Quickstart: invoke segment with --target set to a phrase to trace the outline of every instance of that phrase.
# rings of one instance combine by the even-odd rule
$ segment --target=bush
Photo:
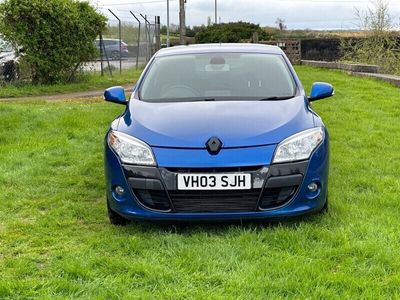
[[[243,40],[247,40],[252,38],[254,32],[258,32],[260,40],[266,40],[268,37],[267,33],[262,29],[261,29],[259,25],[245,22],[236,22],[234,23],[230,23],[216,24],[206,27],[201,27],[199,31],[196,33],[195,38],[197,43],[237,43]]]
[[[366,38],[355,40],[343,40],[341,43],[341,50],[343,53],[343,60],[379,65],[381,72],[387,73],[400,74],[400,42],[394,29],[392,24],[392,20],[390,15],[388,2],[381,0],[377,0],[373,2],[374,6],[366,11],[362,11],[356,10],[356,16],[360,24],[360,29],[366,32]]]
[[[98,12],[86,2],[80,2],[73,0],[7,0],[0,4],[0,32],[9,41],[24,52],[24,58],[29,65],[32,73],[32,82],[37,83],[45,83],[68,82],[72,80],[83,63],[96,57],[98,53],[97,47],[94,42],[97,36],[106,27],[106,18]]]

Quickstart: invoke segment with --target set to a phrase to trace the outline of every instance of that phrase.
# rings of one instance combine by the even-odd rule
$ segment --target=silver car
[[[114,59],[115,60],[120,58],[120,56],[123,57],[128,57],[129,53],[128,46],[125,42],[121,41],[121,47],[120,47],[118,39],[103,39],[104,47],[101,47],[100,43],[100,39],[96,40],[96,44],[100,52],[103,50],[103,57],[105,56],[110,59]],[[120,55],[120,51],[121,51],[121,55]]]

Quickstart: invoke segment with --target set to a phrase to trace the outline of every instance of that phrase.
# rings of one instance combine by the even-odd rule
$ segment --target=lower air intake
[[[286,204],[292,199],[295,194],[297,190],[297,186],[289,186],[291,187],[269,188],[265,189],[261,198],[260,204],[260,208],[263,209],[272,209],[280,207]]]
[[[224,191],[169,191],[170,197],[176,212],[189,213],[199,213],[222,212],[252,212],[256,211],[257,203],[261,190],[257,189],[247,190],[240,191],[236,190],[232,191],[228,190]]]

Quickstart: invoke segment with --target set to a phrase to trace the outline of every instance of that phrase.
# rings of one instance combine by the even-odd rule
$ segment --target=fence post
[[[103,53],[106,59],[107,63],[107,64],[109,71],[111,77],[113,75],[112,72],[109,61],[105,47],[104,41],[103,38],[102,33],[100,33],[100,43],[101,61],[101,73],[102,77],[104,75],[103,66]]]
[[[150,59],[151,55],[149,50],[150,44],[150,23],[147,19],[143,14],[140,14],[143,19],[145,20],[146,28],[146,42],[147,46],[146,53],[146,61],[147,63]]]
[[[130,11],[131,15],[136,19],[139,25],[138,30],[137,47],[136,64],[136,69],[138,69],[139,60],[140,48],[140,37],[141,27],[141,23],[140,21],[135,15],[132,11]]]
[[[161,49],[161,44],[160,27],[160,16],[156,16],[155,19],[155,29],[156,45],[156,51],[157,51]]]
[[[119,55],[120,69],[120,73],[122,73],[122,42],[121,23],[121,19],[110,9],[108,9],[111,14],[118,20],[119,28],[118,26],[119,36]]]
[[[102,34],[100,31],[99,37],[100,41],[99,39],[100,55],[101,72],[101,76],[104,76],[103,63],[103,39]]]

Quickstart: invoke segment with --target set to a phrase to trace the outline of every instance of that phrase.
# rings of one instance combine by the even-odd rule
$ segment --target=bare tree
[[[275,22],[275,23],[280,30],[282,31],[287,29],[287,27],[285,23],[286,22],[285,20],[281,18],[277,18]]]
[[[398,39],[394,32],[394,28],[390,11],[389,3],[384,0],[375,0],[371,2],[372,6],[363,11],[356,9],[355,14],[358,20],[358,27],[366,33],[366,37],[361,39],[343,40],[341,44],[341,49],[344,55],[342,59],[349,61],[378,65],[382,72],[400,74],[400,47]]]
[[[387,32],[392,30],[393,27],[392,20],[389,9],[389,3],[383,0],[375,0],[371,2],[373,7],[370,7],[366,10],[362,11],[356,8],[355,15],[358,21],[358,25],[360,29],[368,32],[375,35],[378,34],[383,34]]]
[[[207,18],[207,26],[211,26],[212,20],[211,22],[211,18],[209,15]]]

